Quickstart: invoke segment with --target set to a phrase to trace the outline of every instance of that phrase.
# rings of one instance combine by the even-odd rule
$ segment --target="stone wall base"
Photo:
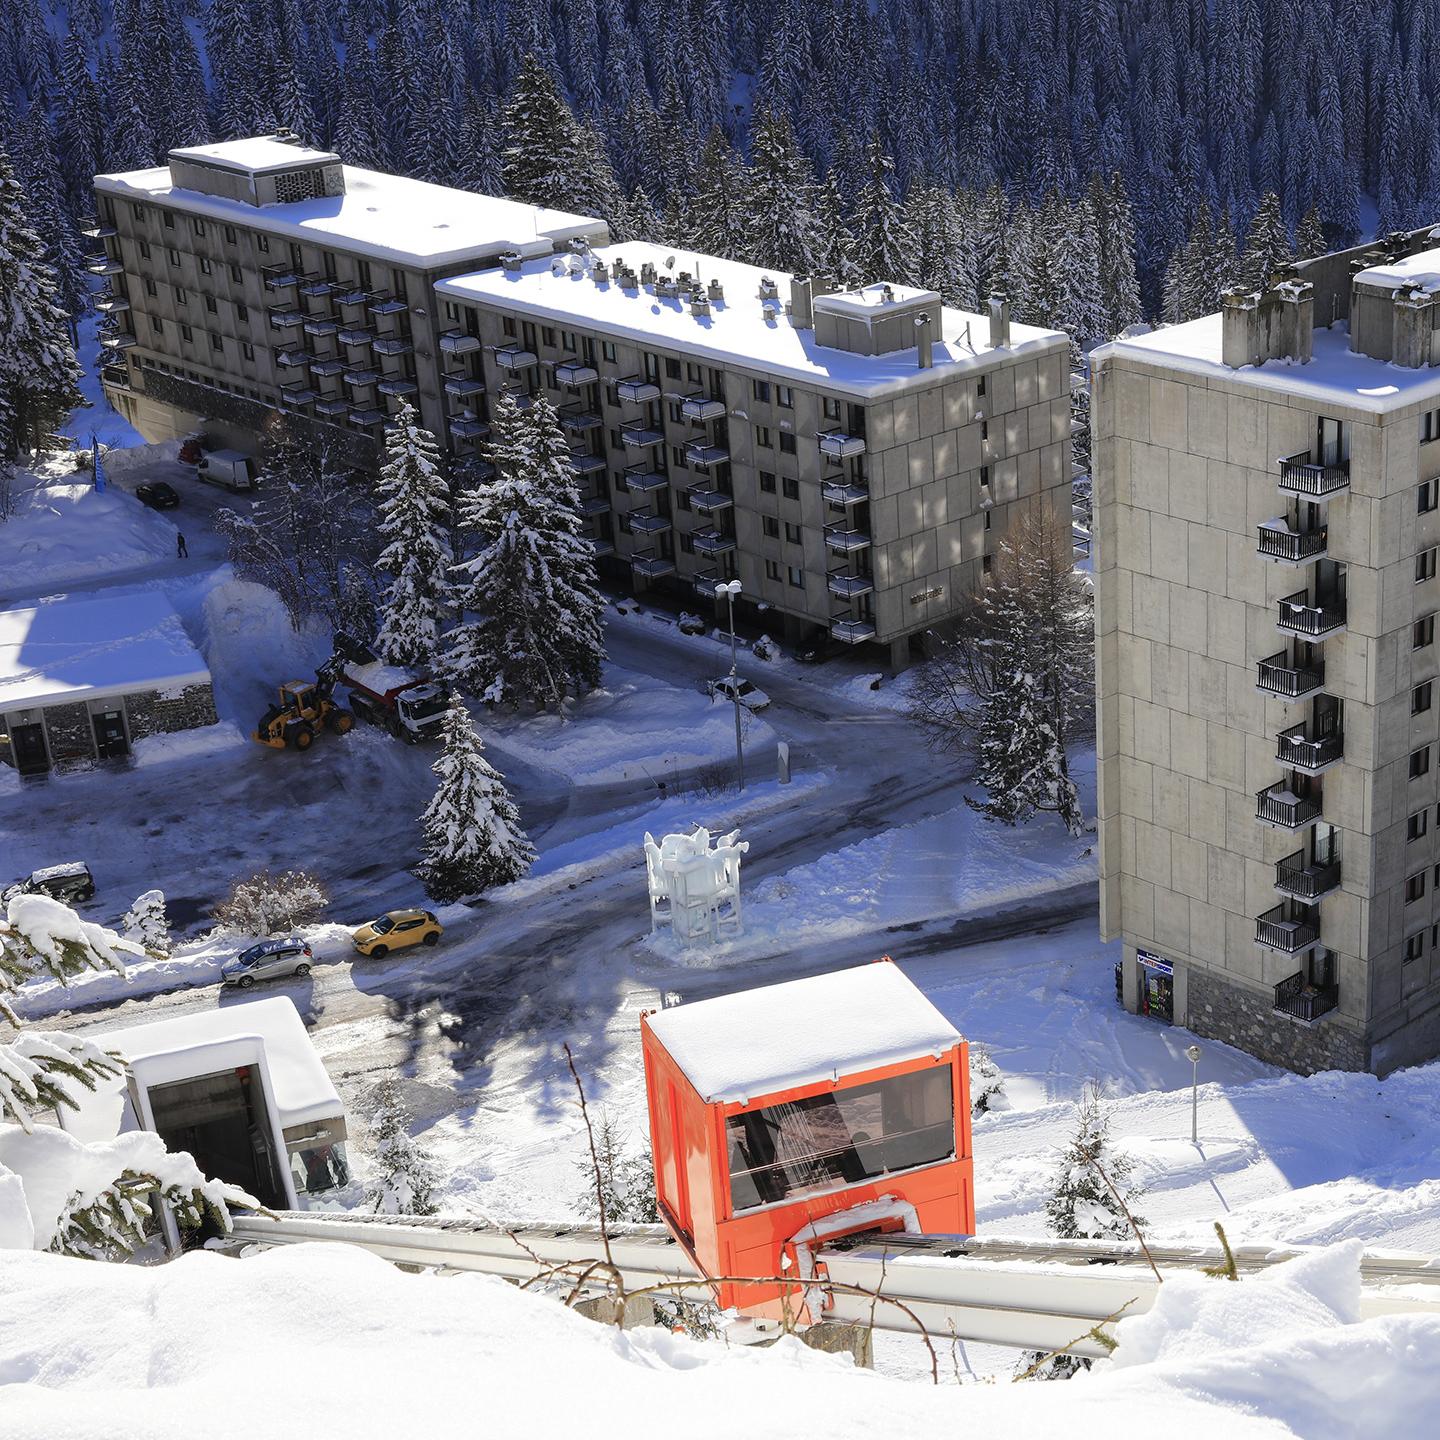
[[[207,682],[183,687],[177,691],[151,691],[126,695],[124,701],[131,742],[154,735],[210,726],[218,722],[211,684]]]

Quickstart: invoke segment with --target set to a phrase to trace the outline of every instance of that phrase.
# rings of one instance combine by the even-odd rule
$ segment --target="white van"
[[[253,458],[237,451],[224,449],[205,452],[198,463],[197,472],[200,478],[210,483],[220,485],[235,491],[245,491],[255,488],[255,463]]]

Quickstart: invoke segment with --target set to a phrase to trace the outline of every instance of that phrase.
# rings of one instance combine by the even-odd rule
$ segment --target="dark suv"
[[[84,902],[92,898],[96,890],[95,883],[87,865],[81,861],[41,868],[5,889],[2,897],[5,901],[19,894],[43,894],[66,903]]]

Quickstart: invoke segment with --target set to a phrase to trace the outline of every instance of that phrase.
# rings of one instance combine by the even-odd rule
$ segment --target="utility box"
[[[815,1274],[814,1252],[823,1243],[858,1233],[972,1234],[975,1211],[966,1041],[889,958],[872,964],[642,1015],[642,1041],[658,1203],[661,1215],[702,1274],[715,1278],[718,1303],[758,1316],[801,1315],[808,1304],[802,1287],[781,1287],[775,1280]]]

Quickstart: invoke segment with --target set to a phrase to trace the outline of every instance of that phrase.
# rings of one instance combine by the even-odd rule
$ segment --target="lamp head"
[[[1195,1044],[1191,1044],[1185,1051],[1186,1056],[1193,1064],[1197,1064],[1202,1054],[1201,1048]]]

